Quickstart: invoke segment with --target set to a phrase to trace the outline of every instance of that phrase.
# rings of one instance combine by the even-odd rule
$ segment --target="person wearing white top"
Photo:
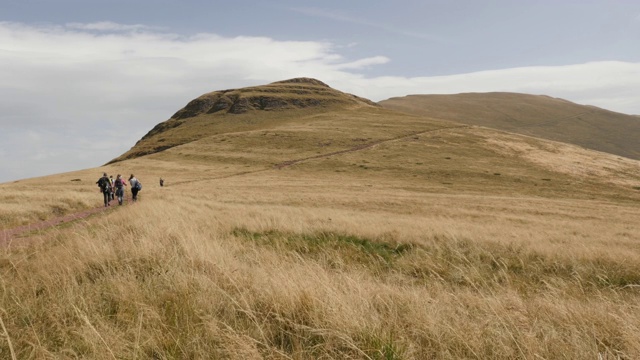
[[[132,174],[130,175],[129,181],[131,186],[132,196],[132,201],[137,201],[137,196],[140,189],[141,191],[141,184],[137,178]]]

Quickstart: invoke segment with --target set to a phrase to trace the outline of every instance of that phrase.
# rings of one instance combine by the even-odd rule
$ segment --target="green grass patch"
[[[367,334],[363,334],[358,341],[363,351],[365,352],[369,359],[380,360],[400,360],[405,358],[404,354],[406,352],[405,348],[392,334],[382,335],[371,333]]]
[[[305,234],[288,233],[275,230],[263,232],[253,232],[243,228],[237,228],[232,232],[236,236],[259,244],[296,252],[307,256],[329,258],[329,265],[342,261],[372,266],[373,272],[396,270],[412,278],[428,282],[440,281],[456,287],[460,286],[494,290],[500,287],[512,287],[524,294],[543,291],[557,287],[569,292],[599,291],[604,290],[637,292],[640,285],[640,265],[624,262],[617,262],[607,258],[568,258],[544,254],[528,249],[522,245],[475,241],[468,239],[452,239],[448,237],[438,237],[420,244],[401,243],[391,238],[370,239],[347,234],[324,232]]]
[[[257,244],[296,252],[303,255],[314,256],[326,255],[330,252],[332,256],[338,256],[344,261],[368,264],[379,263],[390,265],[399,257],[411,251],[415,246],[414,244],[396,243],[379,239],[371,239],[348,234],[343,234],[332,232],[318,232],[306,234],[301,234],[270,230],[262,232],[254,232],[244,228],[235,228],[232,232],[234,236],[252,241]]]
[[[403,259],[396,266],[400,271],[412,277],[428,282],[439,281],[455,287],[470,287],[480,290],[485,289],[494,290],[501,287],[511,287],[524,294],[540,292],[553,288],[576,294],[588,291],[598,292],[604,290],[637,292],[640,285],[640,267],[636,264],[615,261],[605,258],[567,258],[543,254],[527,249],[523,246],[476,242],[468,239],[453,239],[441,238],[426,246],[419,247],[410,258]]]
[[[524,294],[542,292],[552,288],[559,288],[568,293],[596,292],[604,290],[635,292],[640,285],[640,267],[629,263],[617,262],[604,258],[575,259],[543,254],[528,249],[523,246],[481,242],[466,239],[436,238],[421,244],[401,243],[392,238],[384,237],[373,239],[353,235],[330,232],[320,232],[301,234],[272,230],[256,232],[243,228],[236,228],[232,232],[235,237],[250,241],[260,246],[266,246],[284,251],[292,251],[307,257],[318,259],[329,267],[351,266],[356,265],[368,267],[373,273],[380,275],[403,273],[408,281],[429,282],[442,282],[455,287],[470,287],[479,290],[494,290],[504,287],[511,287]]]

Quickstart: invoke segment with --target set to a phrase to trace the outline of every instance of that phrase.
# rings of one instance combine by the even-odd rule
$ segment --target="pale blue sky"
[[[549,95],[625,113],[640,114],[640,1],[573,0],[507,1],[333,1],[298,1],[92,0],[0,0],[0,182],[97,166],[126,151],[155,124],[165,120],[192,99],[208,91],[272,82],[298,76],[316,77],[335,88],[377,101],[406,94],[510,91]],[[109,123],[98,130],[97,123]]]
[[[327,41],[342,48],[340,53],[348,59],[384,55],[393,59],[387,64],[366,70],[368,75],[417,76],[447,75],[477,71],[540,65],[566,65],[603,60],[638,61],[640,54],[640,0],[506,0],[498,1],[466,0],[462,1],[448,0],[431,1],[403,0],[388,1],[360,0],[297,1],[291,0],[260,1],[252,0],[217,1],[174,0],[0,0],[0,20],[39,24],[91,23],[105,21],[131,25],[140,24],[187,36],[196,33],[213,33],[228,37],[243,36],[265,36],[276,40]]]

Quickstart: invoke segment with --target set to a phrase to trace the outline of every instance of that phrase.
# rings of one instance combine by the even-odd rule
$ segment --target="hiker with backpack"
[[[137,201],[137,196],[138,192],[142,189],[142,186],[139,180],[132,174],[130,175],[129,181],[131,185],[132,197],[132,201]]]
[[[120,174],[118,174],[114,183],[116,190],[115,189],[115,194],[118,199],[119,206],[123,204],[124,192],[124,187],[126,187],[126,181],[122,178]]]
[[[111,198],[110,192],[111,190],[110,181],[106,173],[103,173],[103,176],[95,183],[99,185],[100,190],[103,194],[104,201],[104,205],[105,207],[110,206],[109,201],[110,203],[110,196]]]

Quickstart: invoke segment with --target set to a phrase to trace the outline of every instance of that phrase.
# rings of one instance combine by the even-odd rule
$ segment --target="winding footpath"
[[[79,212],[53,218],[47,220],[10,229],[0,230],[0,245],[5,247],[11,245],[13,241],[18,239],[22,242],[26,242],[29,238],[27,235],[33,232],[44,230],[66,223],[69,223],[77,220],[86,218],[94,214],[107,210],[104,206],[94,208]]]

